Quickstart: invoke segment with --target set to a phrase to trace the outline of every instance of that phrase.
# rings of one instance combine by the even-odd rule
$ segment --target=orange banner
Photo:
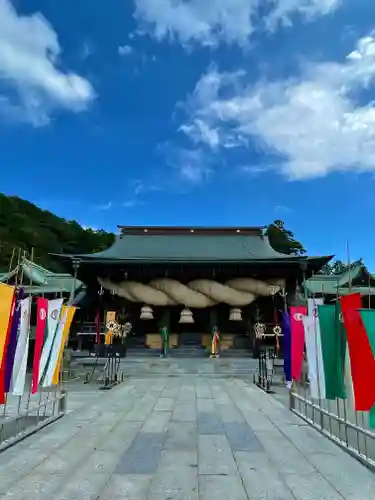
[[[116,320],[116,311],[107,311],[106,314],[106,325],[107,331],[105,335],[105,345],[110,345],[112,342],[113,334],[113,330],[109,329],[108,329],[107,325],[111,322],[115,322]]]
[[[58,359],[52,380],[52,385],[57,385],[59,381],[60,368],[62,361],[64,349],[68,339],[72,322],[77,308],[72,306],[63,306],[61,311],[60,322],[64,316],[66,312],[66,319],[64,327],[62,339]]]
[[[5,345],[9,323],[15,289],[14,287],[1,283],[0,284],[0,364],[1,364],[4,352]]]

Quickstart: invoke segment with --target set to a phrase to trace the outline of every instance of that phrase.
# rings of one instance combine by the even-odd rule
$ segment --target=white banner
[[[43,387],[48,387],[52,385],[53,375],[58,361],[60,350],[61,345],[63,340],[63,334],[68,313],[68,308],[65,308],[64,314],[59,323],[56,333],[54,341],[52,347],[51,354],[46,373],[43,383]]]
[[[39,373],[39,384],[46,371],[52,348],[57,331],[60,320],[61,311],[64,299],[48,300],[47,334],[47,337],[44,344],[42,351],[40,362]]]
[[[28,297],[20,301],[20,305],[21,311],[19,329],[18,338],[12,374],[12,394],[18,396],[23,396],[26,378],[29,343],[30,320],[32,297]]]
[[[318,305],[323,305],[324,301],[322,298],[314,299],[308,299],[308,316],[303,318],[303,320],[305,331],[305,340],[308,365],[308,372],[310,391],[311,397],[315,399],[325,399],[325,378],[321,342],[320,327],[318,313]]]

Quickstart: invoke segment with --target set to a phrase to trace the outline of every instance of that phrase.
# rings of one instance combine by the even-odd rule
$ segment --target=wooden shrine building
[[[85,284],[92,303],[90,309],[93,319],[98,308],[102,311],[115,311],[132,324],[132,333],[127,341],[139,347],[159,348],[161,344],[159,329],[166,325],[170,331],[169,341],[170,347],[176,349],[186,346],[207,347],[211,341],[211,333],[214,326],[219,329],[221,349],[251,349],[254,339],[254,323],[262,322],[269,333],[280,320],[280,313],[287,304],[296,300],[296,293],[303,281],[316,273],[330,260],[331,256],[320,257],[292,256],[276,252],[270,245],[265,229],[261,227],[218,228],[212,227],[119,227],[121,233],[110,248],[93,254],[58,255],[69,271]]]

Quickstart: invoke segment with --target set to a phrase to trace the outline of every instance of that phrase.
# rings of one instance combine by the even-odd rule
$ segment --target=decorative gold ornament
[[[256,324],[255,322],[254,329],[255,335],[257,339],[261,339],[265,337],[266,329],[266,325],[263,323],[257,322]]]
[[[109,331],[114,332],[120,326],[118,322],[114,320],[111,320],[107,322],[106,327]]]
[[[282,331],[281,327],[279,325],[275,325],[273,328],[273,333],[277,336],[281,335]]]

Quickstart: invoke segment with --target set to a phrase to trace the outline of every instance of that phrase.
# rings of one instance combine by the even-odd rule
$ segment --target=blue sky
[[[110,2],[31,0],[0,0],[0,191],[24,197],[57,214],[87,226],[115,231],[116,225],[264,225],[280,217],[312,254],[334,254],[345,258],[345,244],[349,239],[352,259],[363,256],[370,268],[375,269],[374,211],[375,131],[375,24],[371,0],[184,0],[114,0]]]

